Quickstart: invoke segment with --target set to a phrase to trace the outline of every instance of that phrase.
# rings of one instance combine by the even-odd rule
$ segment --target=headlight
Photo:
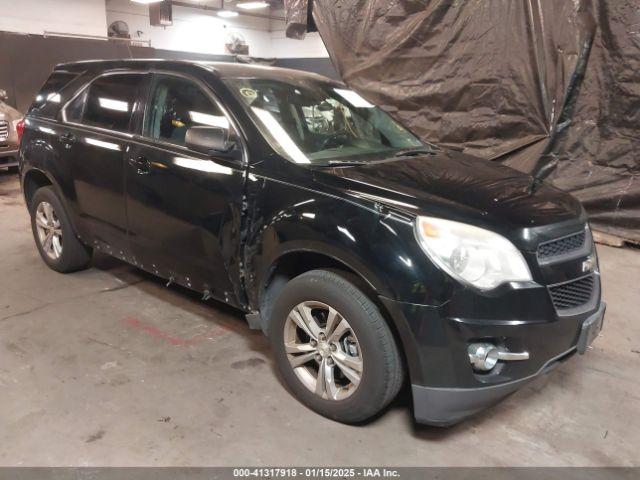
[[[531,281],[532,277],[526,262],[520,252],[510,241],[498,234],[481,228],[453,221],[428,217],[418,217],[416,223],[417,237],[426,254],[443,270],[458,280],[483,290],[492,289],[506,282],[523,281]]]

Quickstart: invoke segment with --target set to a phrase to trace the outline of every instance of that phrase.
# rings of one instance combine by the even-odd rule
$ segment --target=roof
[[[102,70],[124,68],[150,69],[162,67],[167,68],[178,68],[193,67],[206,69],[222,77],[241,77],[245,76],[278,79],[282,80],[305,77],[311,79],[329,81],[335,84],[335,81],[321,75],[305,71],[276,67],[254,64],[246,64],[230,62],[214,62],[189,60],[141,59],[119,59],[115,60],[92,60],[64,63],[56,66],[54,70]]]

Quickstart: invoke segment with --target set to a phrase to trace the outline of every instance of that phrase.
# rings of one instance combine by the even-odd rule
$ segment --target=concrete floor
[[[608,310],[604,332],[586,356],[577,356],[482,415],[448,430],[415,426],[405,391],[384,416],[363,427],[346,426],[324,419],[305,408],[286,391],[275,372],[265,337],[248,329],[241,314],[216,303],[201,303],[196,295],[177,288],[166,288],[162,282],[114,259],[98,256],[93,269],[65,276],[49,270],[37,255],[16,176],[0,172],[0,230],[3,234],[0,261],[0,466],[195,465],[199,466],[248,465],[317,465],[474,466],[485,465],[640,466],[640,321],[640,250],[599,247]]]

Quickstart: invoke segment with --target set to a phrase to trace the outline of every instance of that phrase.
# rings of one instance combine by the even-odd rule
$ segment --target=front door
[[[231,124],[206,86],[186,77],[161,74],[155,74],[146,110],[142,137],[129,152],[126,170],[127,208],[129,237],[136,259],[145,269],[195,290],[211,292],[212,296],[232,304],[239,305],[240,234],[245,176],[241,158],[233,159],[220,155],[199,153],[188,148],[185,141],[188,128],[199,126],[212,126],[231,129]]]
[[[124,159],[130,146],[132,123],[138,96],[148,75],[133,73],[106,74],[95,79],[76,96],[66,107],[63,114],[65,124],[59,132],[60,151],[67,161],[60,163],[68,168],[74,194],[71,199],[81,231],[100,248],[118,256],[124,256],[127,243],[124,178]]]

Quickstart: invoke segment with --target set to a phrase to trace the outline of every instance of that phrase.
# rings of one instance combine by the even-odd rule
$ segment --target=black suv
[[[88,267],[93,250],[108,253],[151,273],[243,310],[251,327],[261,329],[270,337],[275,360],[287,384],[301,401],[324,416],[355,424],[376,415],[393,399],[407,377],[411,384],[417,421],[437,425],[450,425],[493,403],[577,352],[582,354],[600,330],[604,314],[596,253],[584,208],[569,195],[511,169],[420,141],[415,135],[345,85],[316,75],[289,70],[236,64],[130,60],[82,62],[57,66],[27,114],[20,153],[21,179],[38,250],[49,267],[64,273]]]

